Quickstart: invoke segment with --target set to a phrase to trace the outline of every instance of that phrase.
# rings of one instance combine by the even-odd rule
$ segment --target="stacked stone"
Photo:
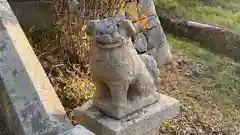
[[[135,28],[137,32],[136,36],[133,37],[133,40],[135,48],[139,54],[143,54],[144,53],[150,55],[157,61],[157,65],[160,66],[165,64],[171,61],[172,60],[172,56],[169,45],[166,39],[166,37],[164,33],[159,19],[156,12],[155,7],[153,0],[143,0],[145,1],[133,2],[127,2],[126,5],[125,9],[127,9],[127,11],[125,11],[126,18],[133,21]],[[146,20],[144,19],[139,21],[139,17],[143,15],[146,16],[147,21],[147,26],[149,26],[145,29],[143,25]],[[140,5],[140,12],[138,9],[138,5]]]

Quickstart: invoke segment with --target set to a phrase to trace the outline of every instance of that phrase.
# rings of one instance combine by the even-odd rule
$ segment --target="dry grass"
[[[63,49],[64,49],[65,56],[63,57],[67,57],[71,63],[77,63],[81,64],[84,71],[85,73],[88,68],[87,66],[88,62],[88,51],[90,47],[90,39],[88,38],[83,30],[84,27],[89,20],[92,20],[106,17],[110,15],[113,15],[115,11],[116,12],[120,3],[120,0],[107,0],[103,1],[99,0],[91,0],[86,2],[85,4],[85,8],[79,7],[83,5],[78,5],[72,6],[72,9],[69,9],[70,5],[69,6],[68,0],[59,1],[57,0],[53,0],[53,7],[55,10],[56,29],[59,31],[58,34],[55,39],[59,46]],[[112,10],[112,9],[116,9],[116,10]]]
[[[214,122],[219,121],[222,115],[218,108],[216,104],[212,103],[212,101],[207,102],[205,99],[206,93],[202,90],[201,85],[194,81],[198,80],[201,73],[201,71],[197,71],[199,67],[197,63],[193,60],[185,56],[176,55],[174,59],[173,63],[164,68],[161,69],[162,82],[161,89],[163,93],[171,96],[181,100],[181,107],[180,114],[174,119],[169,121],[168,126],[159,132],[163,135],[166,134],[176,135],[181,134],[181,135],[198,134],[207,134],[209,135],[214,133],[217,134],[226,133],[226,131],[222,130],[218,127],[214,125]],[[199,83],[203,83],[202,79],[201,82]]]
[[[74,11],[73,15],[69,8],[69,4],[67,0],[57,1],[58,0],[53,0],[53,7],[55,11],[55,25],[56,23],[55,31],[51,31],[51,33],[47,30],[39,32],[32,32],[26,33],[29,40],[32,46],[47,74],[59,97],[69,116],[73,123],[75,123],[72,113],[72,109],[80,105],[90,99],[93,95],[95,91],[95,88],[91,82],[91,81],[88,63],[88,52],[91,45],[91,39],[85,35],[87,34],[83,30],[83,28],[89,20],[97,19],[102,18],[113,15],[118,11],[120,0],[108,0],[104,1],[98,0],[90,0],[85,4],[85,8],[82,13],[84,17],[81,17],[78,13],[78,11]],[[78,10],[78,6],[74,8]],[[116,9],[114,11],[111,9]]]
[[[236,135],[240,134],[240,113],[239,108],[240,98],[240,77],[239,70],[240,64],[228,58],[212,54],[206,50],[199,47],[193,42],[188,42],[169,35],[168,36],[168,40],[172,46],[172,49],[175,55],[173,63],[161,69],[161,75],[162,79],[161,92],[181,100],[181,112],[179,116],[169,122],[168,126],[161,131],[162,134],[185,135],[193,134],[200,135]]]

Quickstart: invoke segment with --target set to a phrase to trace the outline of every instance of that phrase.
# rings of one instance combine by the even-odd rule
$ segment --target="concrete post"
[[[83,131],[89,134],[93,134],[84,128],[74,128],[69,121],[65,111],[41,65],[23,32],[11,8],[6,0],[0,0],[0,112],[4,118],[4,122],[6,123],[10,133],[8,134],[25,135],[54,135],[66,132],[73,132],[77,130],[80,132]]]

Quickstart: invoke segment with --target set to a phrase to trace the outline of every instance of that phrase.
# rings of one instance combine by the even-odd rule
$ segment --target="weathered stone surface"
[[[165,35],[163,31],[162,27],[158,18],[156,15],[154,15],[148,17],[149,29],[143,31],[144,35],[145,35],[148,42],[148,54],[153,56],[157,62],[158,66],[159,66],[163,65],[172,61],[172,55],[170,47],[168,43]]]
[[[52,135],[61,133],[72,128],[73,127],[68,119],[65,111],[58,98],[56,93],[51,85],[49,80],[36,56],[22,30],[7,1],[8,0],[0,0],[0,72],[0,112],[3,116],[6,126],[9,130],[9,134],[20,135]]]
[[[88,130],[84,127],[80,125],[75,125],[77,126],[73,126],[75,127],[71,129],[72,130],[66,131],[64,133],[58,134],[61,135],[95,135],[93,133]]]
[[[145,36],[141,33],[137,34],[134,38],[134,46],[136,50],[139,54],[147,52],[147,50],[148,44]]]
[[[54,24],[53,19],[53,9],[50,1],[39,1],[33,0],[35,1],[24,1],[14,2],[10,2],[10,5],[20,24],[23,28],[29,30],[29,29],[34,30],[52,29]]]
[[[158,135],[158,129],[164,120],[167,120],[177,116],[180,110],[180,105],[179,101],[175,99],[161,94],[159,102],[158,102],[147,107],[146,107],[138,112],[128,116],[120,120],[113,119],[106,116],[100,112],[93,106],[91,101],[87,102],[83,106],[76,109],[75,110],[75,114],[76,118],[80,123],[80,124],[84,126],[93,132],[98,135]]]
[[[147,50],[148,50],[150,55],[151,55],[156,59],[158,66],[162,66],[162,65],[167,63],[171,61],[172,59],[172,55],[164,33],[160,22],[156,13],[156,12],[153,0],[145,0],[140,2],[141,7],[139,13],[135,13],[136,11],[133,12],[134,14],[134,20],[138,20],[140,19],[135,19],[136,18],[143,15],[146,17],[147,17],[147,22],[149,26],[148,28],[144,28],[143,25],[146,20],[143,20],[135,22],[134,24],[135,30],[136,28],[137,35],[140,34],[144,34],[146,38],[147,42]],[[132,9],[135,5],[135,9],[137,8],[136,3],[134,3],[130,2],[126,4],[130,6]],[[132,16],[130,17],[125,17],[129,19],[132,17]],[[138,44],[140,43],[135,43],[134,41],[134,44]],[[133,11],[129,12],[131,13]],[[142,44],[138,45],[141,46],[141,45]]]
[[[141,6],[140,10],[140,14],[143,14],[147,16],[156,15],[155,5],[154,4],[154,0],[140,0],[139,2]]]
[[[143,32],[147,39],[148,43],[148,50],[150,50],[154,48],[166,45],[166,38],[162,28],[159,20],[157,16],[149,16],[147,20],[148,20],[149,28],[150,29],[148,29]]]
[[[122,19],[126,19],[125,12],[125,10],[123,9],[119,9],[119,11],[117,15],[116,16],[117,18]]]
[[[92,79],[97,89],[93,102],[100,110],[108,115],[119,119],[144,107],[157,101],[159,97],[156,91],[157,89],[155,84],[154,79],[148,71],[146,66],[137,53],[131,41],[130,37],[134,35],[135,31],[134,27],[130,21],[126,20],[120,20],[116,19],[111,23],[106,23],[105,24],[106,20],[97,20],[91,21],[86,29],[93,37],[93,42],[90,51],[90,68],[91,66]],[[112,40],[105,40],[105,37],[107,37]]]
[[[160,80],[159,75],[160,77],[160,73],[158,69],[156,60],[150,55],[146,54],[140,54],[140,57],[143,61],[147,67],[148,70],[150,74],[151,74],[155,81],[155,82],[157,86]]]
[[[139,15],[140,15],[138,11],[137,10],[137,2],[127,2],[127,4],[125,6],[125,10],[126,18],[133,21],[138,21]]]
[[[172,60],[172,54],[170,48],[170,47],[167,42],[165,45],[154,48],[150,50],[148,50],[148,54],[154,57],[154,58],[157,62],[158,66],[159,67],[163,65],[171,62]]]

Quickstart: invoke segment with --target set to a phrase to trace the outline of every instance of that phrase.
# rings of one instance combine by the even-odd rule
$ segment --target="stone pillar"
[[[96,92],[93,101],[90,101],[75,110],[76,119],[84,126],[93,132],[98,135],[157,135],[159,127],[163,120],[170,119],[178,114],[180,109],[180,104],[178,100],[161,94],[157,92],[157,86],[156,82],[157,74],[157,63],[145,55],[138,55],[130,38],[137,33],[132,23],[128,19],[108,18],[100,20],[94,20],[89,23],[86,28],[87,33],[91,35],[93,40],[90,52],[90,66],[93,83],[96,85]]]
[[[28,41],[9,5],[7,0],[0,0],[0,112],[4,119],[4,122],[9,130],[9,134],[20,135],[54,135],[61,134],[66,135],[70,133],[74,135],[76,130],[77,130],[88,135],[94,135],[82,126],[81,128],[72,126],[61,103],[56,94],[49,80]]]
[[[20,24],[23,29],[28,31],[30,28],[32,31],[37,30],[42,30],[47,29],[49,30],[54,28],[54,14],[52,4],[50,0],[46,0],[42,1],[38,0],[9,0],[9,3],[12,9]]]

